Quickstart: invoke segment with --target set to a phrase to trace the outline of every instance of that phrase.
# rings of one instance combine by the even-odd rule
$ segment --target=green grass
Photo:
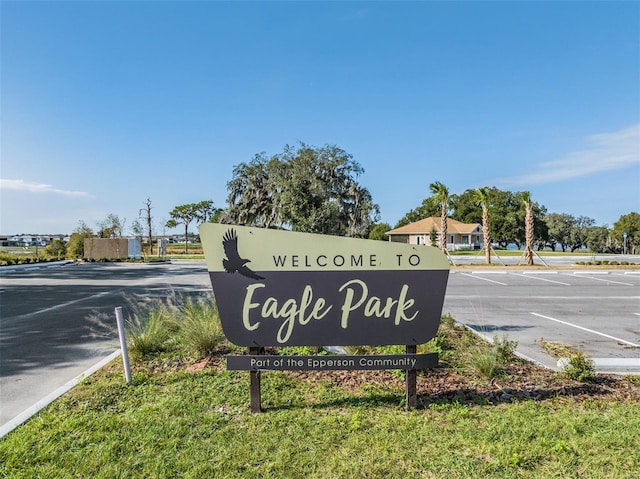
[[[521,383],[540,381],[540,387],[555,386],[559,376],[537,370],[511,355],[513,343],[502,337],[492,347],[455,324],[452,317],[444,317],[438,337],[420,351],[437,350],[448,358],[440,369],[419,375],[419,408],[406,410],[402,379],[390,372],[271,372],[262,374],[262,414],[251,414],[249,406],[249,373],[225,371],[223,354],[211,355],[208,367],[189,373],[186,367],[197,358],[184,331],[191,329],[205,332],[196,337],[219,338],[216,327],[202,323],[218,321],[212,303],[176,299],[155,320],[170,310],[172,321],[140,320],[152,330],[164,323],[174,337],[161,341],[166,349],[140,356],[133,361],[133,383],[125,383],[121,362],[115,361],[86,380],[0,441],[0,478],[307,478],[619,478],[637,478],[640,467],[640,403],[624,396],[607,397],[601,390],[580,399],[569,391],[582,387],[576,383],[536,400],[521,395],[513,400],[490,402],[488,392],[503,390],[474,369],[478,352],[492,353],[504,369],[497,381],[508,381],[509,370],[530,368],[539,375]],[[289,348],[288,354],[315,353],[315,349]],[[438,383],[440,392],[424,393]],[[215,348],[233,348],[222,340]],[[627,388],[640,386],[630,379]],[[393,352],[395,348],[382,348],[376,351]]]
[[[636,477],[640,467],[640,412],[636,403],[606,403],[596,400],[579,404],[565,400],[520,403],[488,407],[462,405],[456,402],[434,404],[415,411],[404,410],[401,391],[395,387],[350,394],[329,383],[314,385],[278,373],[263,374],[263,400],[268,412],[256,415],[248,412],[248,378],[246,373],[214,372],[155,375],[136,372],[133,385],[126,386],[118,368],[112,367],[81,384],[27,424],[0,441],[0,478],[70,477],[112,478],[116,477],[185,478],[219,477],[240,478],[287,477],[348,478],[352,477],[391,478],[420,477],[485,478]]]

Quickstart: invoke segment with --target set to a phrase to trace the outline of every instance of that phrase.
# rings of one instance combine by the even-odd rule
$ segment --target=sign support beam
[[[258,413],[262,412],[261,405],[261,375],[260,371],[250,371],[250,386],[251,408],[251,413]],[[250,347],[249,351],[251,355],[259,355],[263,353],[263,348],[255,347]]]
[[[408,409],[414,409],[417,405],[417,390],[416,386],[417,380],[417,370],[414,369],[410,370],[406,370],[405,377],[405,385],[406,401]],[[406,345],[406,354],[417,354],[417,345]]]

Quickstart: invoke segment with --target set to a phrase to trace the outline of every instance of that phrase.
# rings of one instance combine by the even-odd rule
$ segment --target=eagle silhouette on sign
[[[238,238],[234,229],[229,229],[223,236],[223,247],[226,257],[223,261],[223,266],[226,272],[231,273],[237,272],[246,277],[257,280],[264,279],[245,265],[251,260],[241,258],[238,252]]]

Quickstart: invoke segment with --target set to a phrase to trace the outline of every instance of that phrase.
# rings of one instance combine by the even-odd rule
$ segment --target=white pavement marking
[[[540,278],[531,274],[530,274],[525,277],[529,278],[548,282],[567,286],[571,286],[571,284],[545,278]],[[516,273],[511,273],[514,275],[521,276],[525,276],[525,274],[524,273],[520,274]]]
[[[20,319],[28,317],[47,312],[61,308],[80,302],[110,294],[115,293],[112,291],[107,291],[98,293],[91,296],[85,297],[60,304],[51,307],[25,314],[8,318],[4,318],[5,321]]]
[[[26,421],[34,415],[71,389],[79,383],[97,371],[116,358],[121,354],[121,350],[118,349],[97,363],[81,374],[72,379],[65,384],[54,391],[0,427],[0,438],[4,436]]]
[[[571,323],[540,314],[534,312],[530,312],[532,315],[563,324],[598,335],[629,345],[633,347],[639,347],[640,349],[640,344],[638,344],[619,338],[597,331],[590,329]]]
[[[478,279],[490,282],[501,285],[506,286],[507,286],[507,284],[503,283],[493,280],[486,278],[481,277],[477,275],[474,275],[465,273],[461,273],[462,275]]]
[[[634,284],[621,282],[617,281],[601,279],[602,278],[588,278],[590,279],[603,282],[615,284],[630,286],[634,286]]]
[[[608,275],[611,273],[608,271],[601,271],[590,270],[586,271],[574,271],[573,274],[576,275]]]

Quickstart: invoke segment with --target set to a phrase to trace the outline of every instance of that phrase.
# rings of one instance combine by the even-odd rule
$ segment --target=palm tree
[[[447,215],[449,207],[449,190],[445,185],[438,181],[437,181],[429,185],[430,191],[434,194],[436,201],[441,205],[441,228],[439,246],[442,251],[446,253],[447,237]]]
[[[482,223],[483,239],[485,251],[485,260],[486,264],[491,264],[491,258],[490,247],[491,241],[489,215],[489,197],[490,191],[488,187],[483,187],[476,190],[475,195],[476,200],[482,207]]]
[[[534,265],[533,256],[534,232],[533,202],[531,200],[529,192],[524,192],[522,196],[523,202],[525,209],[525,257],[528,265]]]

